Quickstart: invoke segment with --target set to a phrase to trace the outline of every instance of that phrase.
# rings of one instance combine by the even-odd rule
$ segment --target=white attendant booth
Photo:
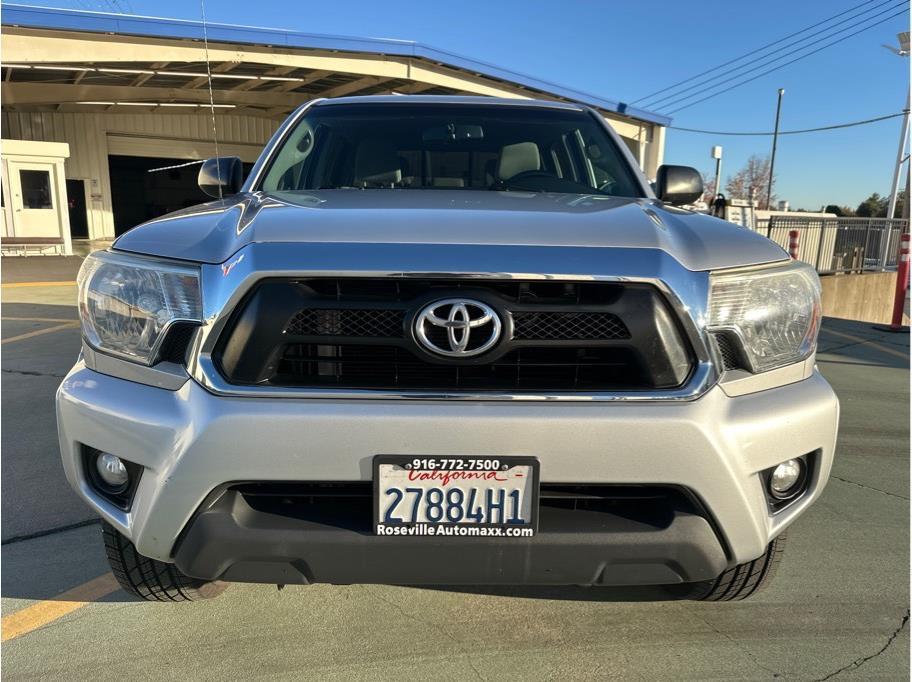
[[[0,246],[4,255],[22,254],[68,255],[72,253],[64,164],[70,153],[68,143],[3,139],[0,143],[0,157],[2,161],[2,233],[0,237]]]

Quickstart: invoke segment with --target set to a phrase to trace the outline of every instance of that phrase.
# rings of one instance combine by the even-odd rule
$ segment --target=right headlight
[[[712,273],[711,278],[710,309],[708,329],[713,332],[730,332],[737,336],[752,372],[763,372],[804,360],[815,353],[821,315],[820,290],[819,278],[811,266],[797,261],[783,267],[773,267],[730,273]]]
[[[198,267],[183,264],[113,252],[98,251],[88,255],[78,275],[78,299],[83,335],[89,345],[102,352],[145,365],[154,365],[161,344],[172,323],[181,321],[200,322],[202,313]]]

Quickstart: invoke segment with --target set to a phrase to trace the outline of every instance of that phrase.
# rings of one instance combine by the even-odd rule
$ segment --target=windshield
[[[393,189],[406,190],[427,189],[521,191],[640,197],[644,196],[625,158],[604,128],[588,112],[512,105],[400,104],[375,103],[313,106],[279,146],[259,189],[266,191],[299,191],[329,189]]]

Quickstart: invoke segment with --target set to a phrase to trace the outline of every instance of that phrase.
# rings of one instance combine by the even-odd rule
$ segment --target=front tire
[[[763,555],[755,560],[736,566],[726,571],[715,580],[698,583],[690,598],[703,601],[737,601],[749,598],[768,585],[775,574],[785,549],[785,535],[783,534],[772,541]]]
[[[127,592],[145,601],[163,601],[167,602],[192,601],[212,598],[219,595],[228,587],[225,582],[212,582],[194,578],[182,574],[175,565],[163,562],[141,555],[136,549],[133,543],[118,532],[112,525],[102,521],[102,533],[108,561],[115,577],[122,588]]]

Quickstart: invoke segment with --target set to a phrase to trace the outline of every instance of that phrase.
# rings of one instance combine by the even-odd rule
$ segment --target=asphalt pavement
[[[658,600],[650,589],[563,588],[465,590],[352,585],[293,587],[234,585],[217,600],[186,604],[138,603],[110,586],[98,524],[67,486],[58,460],[53,393],[79,351],[73,285],[25,274],[13,283],[4,271],[2,295],[2,569],[2,674],[9,679],[246,679],[250,678],[351,680],[398,679],[797,679],[909,679],[909,336],[878,332],[865,323],[827,319],[821,339],[820,368],[841,397],[842,422],[836,462],[825,495],[791,528],[785,557],[773,584],[751,601],[719,604]],[[61,282],[73,279],[72,263],[54,264]]]

